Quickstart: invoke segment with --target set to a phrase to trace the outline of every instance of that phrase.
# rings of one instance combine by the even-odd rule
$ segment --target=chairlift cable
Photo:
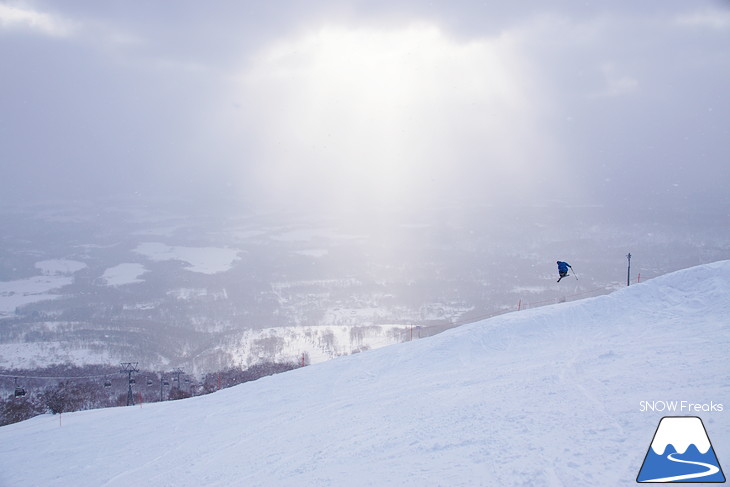
[[[0,374],[0,377],[13,378],[17,377],[27,379],[50,380],[57,380],[61,379],[65,380],[76,379],[87,379],[105,377],[110,374],[95,375],[85,376],[33,376],[14,374]]]

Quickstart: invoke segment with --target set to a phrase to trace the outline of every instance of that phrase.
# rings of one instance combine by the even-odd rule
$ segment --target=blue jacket
[[[567,262],[557,261],[558,269],[558,270],[560,273],[564,272],[568,272],[568,268],[573,268]]]

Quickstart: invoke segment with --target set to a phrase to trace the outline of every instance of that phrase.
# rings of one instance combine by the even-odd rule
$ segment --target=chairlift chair
[[[15,388],[14,395],[15,398],[23,397],[27,394],[26,393],[25,389],[21,386],[18,385],[18,383],[17,376],[14,380],[15,384]]]
[[[151,379],[147,379],[147,386],[151,386],[153,385],[153,381]]]

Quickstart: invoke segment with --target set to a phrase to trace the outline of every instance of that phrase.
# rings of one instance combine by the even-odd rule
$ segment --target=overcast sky
[[[657,207],[672,205],[701,209],[727,202],[730,167],[730,3],[717,1],[544,2],[379,0],[375,1],[0,1],[0,200],[47,198],[93,198],[114,195],[201,199],[236,197],[256,206],[331,208],[381,206],[413,207],[462,200],[483,204],[559,202],[569,204]]]

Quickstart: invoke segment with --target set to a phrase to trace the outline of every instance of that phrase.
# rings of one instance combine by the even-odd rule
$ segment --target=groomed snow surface
[[[407,486],[604,486],[633,485],[661,416],[701,416],[721,465],[730,465],[730,262],[720,262],[677,272],[600,297],[508,314],[454,329],[433,337],[329,361],[188,400],[40,417],[0,428],[0,485],[5,486]],[[675,401],[699,404],[723,403],[724,411],[641,412],[640,401]]]

